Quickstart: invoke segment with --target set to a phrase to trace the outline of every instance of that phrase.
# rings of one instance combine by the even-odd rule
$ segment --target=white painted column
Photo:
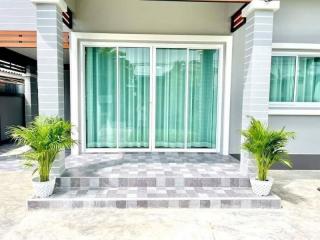
[[[25,106],[25,123],[27,124],[31,122],[38,114],[38,93],[37,80],[37,76],[31,73],[30,67],[28,67],[27,70],[26,74],[24,76],[24,86]]]
[[[243,9],[242,16],[248,18],[245,27],[245,48],[244,71],[244,86],[243,95],[242,118],[242,128],[243,130],[248,128],[250,121],[249,115],[267,124],[268,124],[269,87],[270,81],[271,58],[272,52],[273,17],[274,12],[278,10],[280,6],[280,2],[278,1],[265,2],[264,0],[253,0],[248,6]],[[240,169],[242,173],[251,175],[256,174],[254,161],[246,151],[241,150],[241,165]]]
[[[67,6],[64,0],[30,0],[36,5],[37,19],[37,55],[38,77],[38,88],[39,110],[39,115],[56,116],[64,118],[64,80],[63,73],[64,75],[63,56],[63,32],[62,11],[67,11]],[[53,168],[53,173],[57,175],[63,172],[65,168],[64,159],[64,151],[55,162]]]

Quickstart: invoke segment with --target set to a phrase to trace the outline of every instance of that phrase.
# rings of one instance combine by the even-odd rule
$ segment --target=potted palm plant
[[[36,197],[48,197],[53,193],[55,182],[55,178],[50,176],[50,172],[55,159],[60,152],[72,146],[75,142],[71,137],[71,124],[58,117],[38,117],[26,127],[19,126],[10,128],[9,133],[14,140],[20,145],[26,145],[30,147],[30,150],[24,154],[24,163],[26,167],[35,167],[33,174],[37,172],[39,176],[32,179]]]
[[[271,190],[273,182],[272,178],[268,177],[268,172],[272,166],[276,163],[287,165],[288,167],[292,167],[292,163],[288,157],[288,153],[286,149],[286,145],[289,140],[290,139],[294,138],[295,133],[286,131],[283,127],[281,130],[271,130],[266,127],[262,122],[252,118],[248,129],[242,132],[242,134],[245,140],[242,146],[245,150],[249,152],[254,158],[256,162],[258,173],[257,177],[251,178],[250,180],[253,192],[260,196],[265,196],[269,194]]]

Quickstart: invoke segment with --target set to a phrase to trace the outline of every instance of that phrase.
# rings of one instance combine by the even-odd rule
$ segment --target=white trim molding
[[[85,33],[71,32],[70,56],[71,74],[70,88],[72,89],[71,94],[71,123],[75,126],[73,136],[79,143],[72,150],[72,154],[75,155],[85,152],[123,152],[128,151],[133,152],[138,151],[142,152],[153,151],[198,152],[218,152],[228,156],[229,152],[229,139],[230,109],[231,73],[232,51],[232,36],[174,35],[133,34],[119,34],[97,33]],[[218,109],[217,145],[216,149],[160,149],[150,148],[155,144],[151,144],[148,149],[86,149],[85,142],[84,104],[84,50],[86,46],[113,46],[117,47],[122,46],[143,46],[152,49],[159,47],[199,48],[209,49],[214,48],[219,49],[221,54],[219,64],[220,64],[219,79],[218,85],[220,86],[218,97],[219,98]],[[151,94],[153,94],[154,89],[152,87]],[[154,81],[151,81],[151,85],[154,85]],[[155,124],[151,122],[151,127]],[[154,54],[155,51],[149,51]]]
[[[320,44],[304,43],[273,43],[272,46],[273,50],[288,50],[286,51],[293,50],[305,50],[320,51]]]
[[[67,10],[67,5],[65,1],[63,0],[31,0],[32,3],[37,4],[55,4],[60,7],[60,9],[64,12],[68,11]]]
[[[276,102],[273,102],[269,103],[269,115],[294,115],[315,116],[319,116],[320,114],[320,103],[312,103],[296,102],[288,103]]]
[[[242,11],[242,16],[245,17],[246,17],[253,12],[257,10],[261,10],[272,11],[274,12],[280,9],[280,1],[272,1],[268,2],[263,0],[252,0]]]

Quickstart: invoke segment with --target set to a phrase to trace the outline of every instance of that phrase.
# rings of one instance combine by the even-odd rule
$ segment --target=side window
[[[272,59],[271,73],[270,92],[270,102],[293,102],[294,100],[295,81],[296,63],[296,57],[280,56],[273,56]]]
[[[273,56],[272,60],[270,82],[270,102],[320,102],[320,57],[289,56]]]
[[[320,102],[320,57],[299,57],[299,64],[297,92],[297,102]]]

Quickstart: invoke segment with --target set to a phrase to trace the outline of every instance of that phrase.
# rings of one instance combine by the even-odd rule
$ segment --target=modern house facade
[[[298,137],[288,145],[290,154],[295,156],[297,163],[312,169],[319,168],[319,161],[306,162],[320,157],[320,35],[319,16],[320,2],[316,0],[301,1],[297,0],[266,1],[258,0],[190,2],[167,1],[113,0],[67,0],[1,0],[0,13],[0,31],[36,31],[36,48],[30,48],[26,45],[22,48],[8,44],[0,45],[37,60],[37,73],[38,113],[45,115],[69,116],[75,128],[73,135],[78,143],[72,150],[72,155],[95,153],[136,152],[153,152],[218,153],[222,155],[240,155],[240,172],[246,176],[250,172],[251,160],[247,153],[241,150],[241,130],[247,128],[251,115],[276,129],[284,127],[295,132]],[[72,10],[72,29],[67,28],[62,19]],[[64,156],[56,165],[57,174],[64,171]],[[233,24],[230,19],[236,12],[241,13]],[[238,29],[231,33],[231,24]],[[70,71],[63,67],[70,64]]]

